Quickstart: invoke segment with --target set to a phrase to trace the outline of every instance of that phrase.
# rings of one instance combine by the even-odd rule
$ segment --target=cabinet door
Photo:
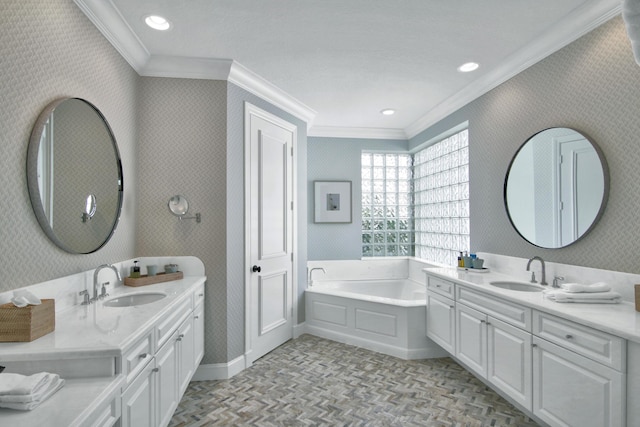
[[[487,340],[486,315],[463,304],[456,304],[456,357],[470,369],[480,376],[486,379],[487,373]]]
[[[154,395],[155,385],[154,364],[150,362],[140,373],[136,379],[127,387],[122,395],[122,414],[121,423],[122,427],[155,427],[155,402]]]
[[[202,360],[204,355],[204,304],[201,303],[196,306],[194,312],[194,362],[195,368],[197,368]]]
[[[531,350],[532,338],[531,334],[492,317],[488,317],[487,321],[488,359],[487,379],[494,385],[505,392],[508,396],[528,409],[532,410],[532,354]]]
[[[179,392],[178,399],[182,396],[186,389],[194,373],[195,367],[195,344],[194,321],[193,317],[189,317],[180,327],[178,331],[178,337],[179,343],[178,347],[179,351],[178,357],[179,365],[178,375],[179,379]]]
[[[178,351],[179,341],[177,341],[177,333],[156,353],[156,361],[157,401],[158,407],[157,412],[158,426],[167,426],[178,404],[178,371],[179,367],[178,362]]]
[[[432,293],[430,290],[427,294],[427,305],[426,326],[427,336],[439,345],[445,350],[451,354],[455,354],[455,306],[453,301],[449,299]]]
[[[618,427],[624,425],[624,404],[622,399],[625,389],[625,380],[621,373],[535,336],[533,342],[533,413],[541,419],[553,426],[590,427]]]

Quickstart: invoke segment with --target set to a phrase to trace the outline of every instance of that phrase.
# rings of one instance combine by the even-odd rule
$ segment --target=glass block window
[[[413,184],[414,192],[415,238],[415,257],[451,265],[457,265],[457,258],[460,251],[470,251],[469,192],[469,175],[468,130],[466,129],[414,154]]]
[[[414,256],[414,249],[412,197],[412,158],[411,154],[393,153],[381,153],[363,152],[361,157],[362,189],[362,257],[381,256]]]

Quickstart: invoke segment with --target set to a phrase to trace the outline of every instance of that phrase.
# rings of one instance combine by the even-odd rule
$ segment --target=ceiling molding
[[[343,138],[366,139],[378,139],[401,140],[408,140],[407,135],[404,130],[400,129],[376,128],[335,127],[325,126],[314,126],[309,130],[308,135],[310,137]]]
[[[76,4],[103,35],[129,64],[138,72],[149,60],[150,54],[136,35],[110,0],[73,0]]]
[[[317,113],[312,109],[268,81],[248,69],[234,60],[228,77],[228,81],[267,101],[281,109],[301,119],[307,123],[307,129],[310,128]]]
[[[528,68],[586,34],[619,14],[621,10],[621,0],[607,0],[590,6],[581,8],[554,25],[553,29],[543,34],[537,39],[520,50],[507,58],[501,66],[466,87],[434,108],[405,129],[408,138],[412,138],[444,118]],[[575,13],[579,14],[579,19],[576,19]]]

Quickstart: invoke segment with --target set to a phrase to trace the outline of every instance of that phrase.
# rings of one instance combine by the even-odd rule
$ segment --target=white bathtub
[[[441,357],[448,355],[439,346],[426,337],[426,283],[408,279],[371,279],[369,280],[344,280],[316,281],[305,291],[306,307],[306,317],[305,328],[308,333],[341,342],[362,347],[404,359],[415,359]]]

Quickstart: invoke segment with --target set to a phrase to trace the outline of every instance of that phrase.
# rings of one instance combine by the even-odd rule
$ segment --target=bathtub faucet
[[[320,270],[324,273],[326,274],[326,272],[324,268],[320,267],[314,267],[309,270],[309,278],[308,282],[309,286],[312,286],[313,282],[313,271],[316,270]]]

